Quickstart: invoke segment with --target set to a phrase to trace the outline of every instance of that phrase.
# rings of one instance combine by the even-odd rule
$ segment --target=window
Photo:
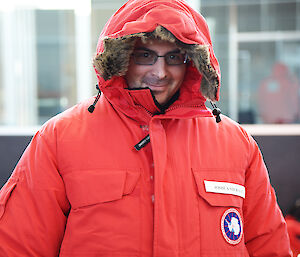
[[[204,0],[201,5],[201,13],[210,20],[214,20],[212,35],[215,50],[221,66],[222,81],[220,106],[223,112],[241,123],[300,123],[300,61],[299,57],[300,51],[300,22],[299,15],[300,1],[233,1],[210,1]]]
[[[42,123],[58,113],[75,104],[77,99],[76,96],[76,64],[74,12],[69,10],[36,10],[35,14],[37,42],[36,41],[37,71],[37,90],[38,102],[37,106],[38,110],[38,124]]]

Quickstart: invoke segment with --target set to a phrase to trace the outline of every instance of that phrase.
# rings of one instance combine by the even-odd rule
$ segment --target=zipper
[[[189,107],[196,108],[205,106],[205,104],[200,104],[202,105],[177,105],[170,107],[164,111],[167,112],[174,110],[178,108],[185,107]]]
[[[141,105],[137,105],[137,107],[139,107],[141,109],[145,110],[148,115],[152,118],[154,115],[148,110],[143,106]]]

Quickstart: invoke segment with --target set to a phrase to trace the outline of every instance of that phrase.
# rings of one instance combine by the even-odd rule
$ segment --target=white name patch
[[[245,198],[245,188],[244,186],[232,183],[225,182],[209,181],[204,180],[206,193],[207,192],[211,192],[215,193],[228,194],[240,196],[240,197]]]

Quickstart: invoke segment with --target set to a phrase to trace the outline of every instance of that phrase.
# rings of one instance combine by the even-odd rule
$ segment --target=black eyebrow
[[[152,50],[145,47],[138,47],[134,50],[142,50],[156,53],[157,54],[156,52]],[[167,54],[172,53],[180,53],[180,50],[178,49],[174,49],[176,50],[173,50],[169,52],[165,53]]]

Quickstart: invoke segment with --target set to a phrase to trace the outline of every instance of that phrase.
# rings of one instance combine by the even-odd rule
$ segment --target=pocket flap
[[[244,179],[242,174],[238,172],[218,171],[202,171],[204,170],[198,171],[193,170],[194,177],[196,182],[198,192],[201,197],[212,206],[224,206],[241,207],[243,203],[243,198],[245,197]]]
[[[3,215],[5,210],[5,207],[10,196],[13,190],[17,184],[17,180],[13,179],[9,179],[6,183],[2,188],[0,192],[0,219]]]
[[[87,171],[78,171],[69,173],[66,175],[64,177],[67,195],[73,209],[80,207],[106,202],[112,201],[120,199],[125,195],[132,193],[137,183],[140,176],[140,172],[127,171],[123,170],[91,170]]]

